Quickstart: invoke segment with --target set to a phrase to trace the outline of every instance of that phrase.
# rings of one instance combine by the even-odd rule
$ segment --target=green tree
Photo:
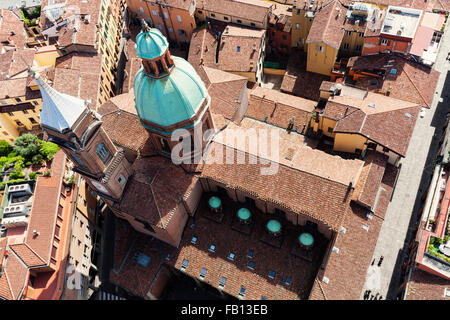
[[[0,156],[7,156],[11,151],[12,153],[13,148],[7,141],[3,140],[1,140],[0,143]]]
[[[26,159],[30,159],[35,155],[39,153],[40,145],[40,141],[37,137],[36,135],[30,134],[23,134],[23,135],[15,139],[14,144],[14,152],[15,152]]]
[[[37,154],[32,157],[32,161],[31,161],[33,165],[42,165],[44,160],[43,156],[41,154]]]
[[[50,161],[53,159],[55,153],[59,151],[59,146],[53,143],[44,141],[40,141],[41,147],[40,145],[39,153],[45,158]]]

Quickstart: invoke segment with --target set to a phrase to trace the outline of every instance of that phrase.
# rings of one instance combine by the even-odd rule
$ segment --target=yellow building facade
[[[346,30],[339,50],[340,55],[349,57],[357,55],[361,55],[362,50],[364,43],[364,34],[365,33],[351,30]]]
[[[125,0],[102,0],[100,11],[100,16],[98,24],[99,28],[98,29],[99,40],[98,53],[102,54],[101,79],[98,100],[98,105],[100,105],[107,101],[109,98],[115,95],[115,90],[116,72],[118,67],[120,48],[120,44],[123,28],[123,17],[125,6]]]
[[[307,71],[321,74],[325,75],[330,76],[338,53],[338,49],[331,46],[323,42],[315,42],[307,44]]]
[[[292,20],[291,38],[292,44],[291,42],[292,47],[297,47],[302,49],[307,53],[307,46],[305,43],[309,33],[311,27],[313,22],[314,14],[313,12],[305,10],[304,8],[296,8],[294,5],[292,12]]]

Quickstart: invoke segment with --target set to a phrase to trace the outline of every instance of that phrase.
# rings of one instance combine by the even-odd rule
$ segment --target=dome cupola
[[[209,107],[210,99],[206,87],[194,68],[185,60],[179,57],[171,57],[166,39],[158,29],[150,28],[144,23],[144,27],[136,39],[136,49],[138,54],[142,59],[142,68],[136,73],[134,84],[135,106],[142,125],[147,129],[167,135],[177,129],[193,127],[195,123],[201,120],[202,116]]]

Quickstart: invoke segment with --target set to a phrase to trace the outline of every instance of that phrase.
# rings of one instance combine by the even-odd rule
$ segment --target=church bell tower
[[[58,92],[49,86],[37,73],[30,71],[31,75],[36,81],[40,89],[43,101],[43,107],[40,115],[41,125],[47,136],[47,140],[60,146],[74,164],[73,171],[80,173],[90,185],[101,196],[107,200],[114,201],[120,199],[127,180],[131,173],[131,166],[124,155],[124,151],[116,147],[102,127],[101,116],[96,112],[88,108],[87,103],[82,99]]]

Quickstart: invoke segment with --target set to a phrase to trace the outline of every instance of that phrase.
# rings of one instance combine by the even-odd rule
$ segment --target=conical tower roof
[[[42,110],[40,114],[40,119],[41,125],[52,128],[62,133],[66,129],[70,129],[87,107],[84,101],[85,100],[62,93],[60,93],[51,87],[42,79],[38,73],[30,72],[35,79],[41,92],[43,103]]]

